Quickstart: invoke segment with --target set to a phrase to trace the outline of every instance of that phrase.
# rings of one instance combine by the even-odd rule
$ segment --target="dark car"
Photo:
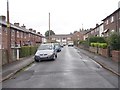
[[[59,52],[61,51],[61,45],[58,43],[54,43],[56,51]]]

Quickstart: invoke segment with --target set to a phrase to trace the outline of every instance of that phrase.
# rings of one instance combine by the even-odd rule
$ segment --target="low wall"
[[[116,51],[114,49],[112,52],[112,60],[116,62],[120,62],[120,51]]]

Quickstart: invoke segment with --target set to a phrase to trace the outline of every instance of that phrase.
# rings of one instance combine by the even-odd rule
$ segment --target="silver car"
[[[55,60],[57,57],[57,53],[55,47],[55,45],[51,43],[46,43],[48,44],[41,44],[38,48],[37,53],[36,51],[34,59],[37,63],[38,62],[42,60]]]

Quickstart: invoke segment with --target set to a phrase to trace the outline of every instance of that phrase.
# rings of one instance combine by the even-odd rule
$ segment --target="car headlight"
[[[48,56],[50,56],[54,54],[53,52],[51,53],[49,53]]]

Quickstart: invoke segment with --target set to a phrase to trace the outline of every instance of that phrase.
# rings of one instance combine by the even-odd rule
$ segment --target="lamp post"
[[[11,34],[10,27],[9,14],[9,1],[7,0],[7,53],[8,57],[7,55],[8,62],[9,64],[11,57]]]
[[[49,43],[50,41],[50,12],[49,14]]]

